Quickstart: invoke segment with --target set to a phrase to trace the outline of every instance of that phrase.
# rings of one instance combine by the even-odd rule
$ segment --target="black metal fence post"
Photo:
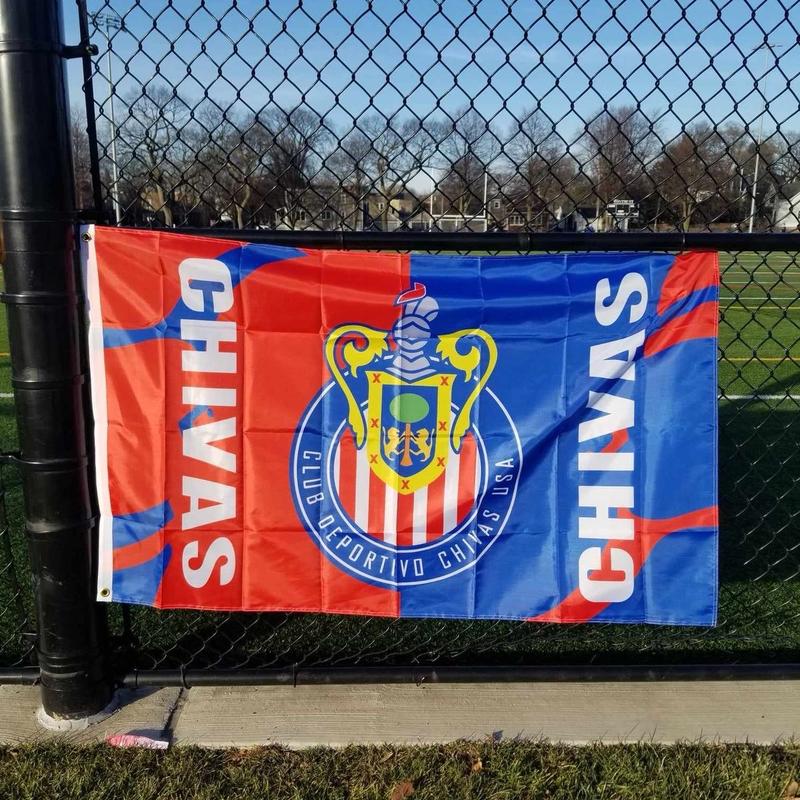
[[[38,651],[44,712],[56,718],[83,718],[101,710],[109,702],[110,690],[105,661],[103,617],[93,599],[92,558],[93,511],[88,476],[88,458],[82,397],[84,378],[79,345],[79,298],[74,252],[75,204],[59,0],[0,0],[0,212],[4,249],[2,256],[12,367],[20,447],[19,464],[23,475],[26,527],[30,548],[38,625]]]

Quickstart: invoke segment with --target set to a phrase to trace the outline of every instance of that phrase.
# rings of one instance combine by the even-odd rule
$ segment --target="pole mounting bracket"
[[[75,45],[64,45],[61,49],[61,54],[64,59],[71,59],[82,58],[86,56],[97,56],[100,52],[98,46],[88,41],[83,41]]]
[[[10,465],[17,466],[20,461],[20,455],[21,455],[19,451],[14,451],[10,452],[4,452],[0,453],[0,466]]]

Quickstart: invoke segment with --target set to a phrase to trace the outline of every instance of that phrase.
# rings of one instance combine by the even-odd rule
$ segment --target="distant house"
[[[402,190],[397,192],[389,199],[378,191],[370,193],[365,204],[365,220],[364,225],[367,229],[392,231],[401,228],[410,227],[413,212],[420,210],[420,201],[408,191]]]
[[[585,201],[567,213],[560,216],[558,222],[554,227],[558,230],[574,232],[592,231],[596,232],[627,231],[631,221],[635,221],[638,217],[638,207],[633,201],[626,197],[619,197],[607,204],[602,204],[596,196],[591,202]]]
[[[495,184],[491,189],[487,200],[485,212],[486,226],[488,230],[503,230],[511,232],[528,231],[544,231],[553,227],[560,218],[562,211],[561,206],[554,208],[542,207],[542,203],[532,204],[529,196],[505,186]]]
[[[590,195],[575,207],[562,201],[542,207],[541,200],[538,206],[531,208],[526,195],[505,197],[499,190],[488,199],[486,213],[489,228],[513,231],[545,231],[552,230],[568,232],[627,230],[630,221],[636,218],[638,213],[636,204],[627,197],[619,197],[607,205],[594,195]]]
[[[598,220],[595,204],[591,205],[581,205],[560,216],[556,224],[553,226],[555,230],[567,232],[584,232],[590,229],[595,231],[602,230],[602,215]]]
[[[775,230],[797,231],[800,227],[800,181],[794,181],[777,188],[773,197],[772,223]]]

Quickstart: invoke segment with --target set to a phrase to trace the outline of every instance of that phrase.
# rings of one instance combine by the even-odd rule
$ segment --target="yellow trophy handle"
[[[497,359],[497,348],[492,336],[480,329],[463,329],[439,337],[437,352],[457,369],[463,372],[466,381],[471,381],[473,373],[481,363],[480,347],[473,346],[463,355],[457,349],[459,341],[466,337],[476,337],[485,344],[488,357],[480,378],[457,415],[451,434],[453,449],[458,453],[464,435],[469,427],[472,408],[478,396],[485,386],[496,365]]]
[[[366,366],[388,349],[387,337],[389,333],[368,326],[348,323],[334,328],[327,338],[325,346],[325,358],[329,369],[334,379],[344,394],[348,404],[348,422],[353,431],[357,448],[361,449],[366,439],[366,427],[363,415],[354,395],[336,361],[335,354],[336,345],[341,338],[348,335],[358,335],[367,342],[364,346],[359,347],[355,341],[348,341],[342,349],[342,357],[350,368],[352,375],[356,377],[360,368]]]

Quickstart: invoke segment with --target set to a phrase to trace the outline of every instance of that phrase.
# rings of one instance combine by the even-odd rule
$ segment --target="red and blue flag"
[[[159,232],[88,227],[84,245],[100,527],[98,598],[168,608],[326,612],[388,616],[518,619],[558,622],[606,621],[714,625],[717,602],[717,257],[711,252],[510,256],[429,256],[297,249]]]

